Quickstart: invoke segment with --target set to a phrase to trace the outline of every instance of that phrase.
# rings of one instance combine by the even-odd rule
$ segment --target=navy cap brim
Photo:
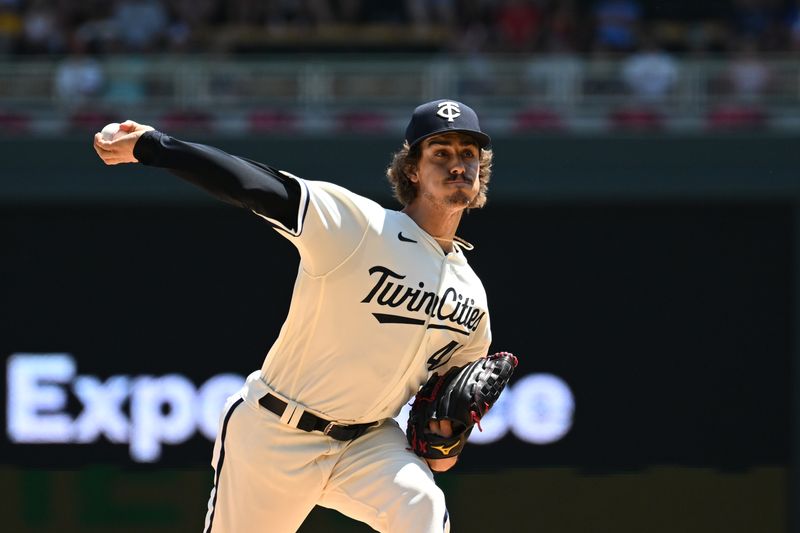
[[[445,127],[435,131],[431,132],[424,136],[417,139],[408,146],[412,147],[433,136],[448,133],[462,133],[473,137],[477,142],[479,147],[483,149],[491,145],[491,138],[486,134],[482,132],[468,129],[450,128]]]

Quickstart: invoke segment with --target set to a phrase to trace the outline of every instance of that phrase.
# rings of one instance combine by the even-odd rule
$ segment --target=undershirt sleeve
[[[250,210],[259,215],[278,222],[291,231],[297,229],[301,197],[301,186],[298,181],[267,165],[232,155],[210,146],[182,141],[158,131],[148,131],[141,136],[134,147],[133,155],[142,164],[166,169],[183,179],[205,190],[217,198],[232,205]]]

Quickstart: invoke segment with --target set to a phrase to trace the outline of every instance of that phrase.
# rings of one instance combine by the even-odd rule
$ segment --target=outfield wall
[[[523,362],[485,434],[469,446],[456,471],[439,476],[460,532],[487,526],[474,513],[476,495],[492,501],[492,527],[512,531],[790,531],[796,523],[798,436],[798,251],[800,247],[800,186],[797,138],[738,136],[707,138],[644,137],[499,139],[489,206],[466,216],[460,234],[477,246],[468,259],[485,282],[492,312],[493,347],[518,353]],[[0,141],[0,251],[0,348],[5,376],[0,453],[8,520],[14,531],[198,531],[211,479],[210,461],[214,403],[238,378],[258,367],[284,316],[296,268],[297,252],[259,218],[211,199],[163,171],[136,167],[103,168],[87,140]],[[336,181],[391,205],[381,173],[394,144],[383,139],[287,140],[265,139],[211,141],[236,153],[268,162],[306,177]],[[304,531],[356,531],[358,525],[318,509]],[[567,389],[546,385],[541,376],[555,378]]]

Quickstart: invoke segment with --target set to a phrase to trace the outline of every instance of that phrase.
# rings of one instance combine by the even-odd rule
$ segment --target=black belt
[[[330,421],[318,417],[307,411],[304,411],[300,418],[296,427],[307,432],[315,431],[319,431],[328,436],[341,441],[353,440],[364,434],[374,423],[369,423],[349,425],[338,425]],[[288,404],[271,393],[268,393],[258,400],[260,405],[280,417],[282,417],[286,409]]]

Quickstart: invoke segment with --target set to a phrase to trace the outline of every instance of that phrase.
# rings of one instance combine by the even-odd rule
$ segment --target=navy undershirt
[[[210,146],[182,141],[158,131],[148,131],[141,136],[134,147],[133,156],[143,164],[167,169],[174,174],[207,191],[224,202],[247,209],[277,221],[290,230],[296,230],[301,193],[300,184],[295,180],[286,176],[279,171],[265,164],[232,155]]]

